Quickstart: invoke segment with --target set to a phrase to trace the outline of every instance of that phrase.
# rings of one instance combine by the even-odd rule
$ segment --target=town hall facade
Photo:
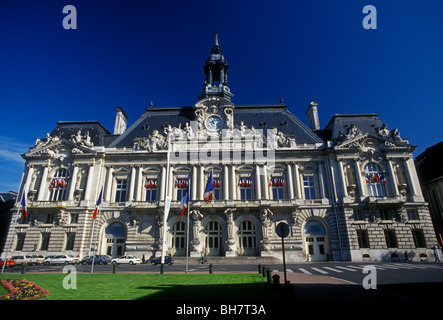
[[[283,103],[272,105],[234,105],[228,82],[228,65],[217,39],[204,66],[204,80],[203,89],[195,105],[182,107],[150,107],[128,128],[128,116],[122,108],[117,107],[115,126],[112,134],[97,121],[58,122],[53,131],[37,141],[23,156],[26,162],[18,199],[25,192],[28,215],[25,219],[21,213],[14,214],[5,248],[11,247],[10,255],[33,252],[43,255],[63,253],[82,257],[91,254],[91,250],[114,257],[126,254],[148,258],[161,255],[164,227],[166,232],[166,252],[174,257],[202,255],[240,260],[246,257],[269,257],[282,258],[281,241],[276,232],[276,225],[283,221],[289,225],[289,234],[285,241],[286,261],[389,261],[402,258],[406,252],[410,259],[433,261],[432,248],[437,242],[427,206],[423,198],[413,161],[414,146],[401,137],[397,129],[391,129],[374,114],[335,115],[324,129],[320,129],[317,103],[311,101],[306,112],[309,127],[292,114]],[[180,211],[180,202],[188,189],[190,197],[189,219]],[[213,200],[204,201],[204,192],[210,174],[213,178]],[[165,200],[169,196],[173,198],[166,224],[164,224]],[[93,222],[93,212],[102,189],[102,199],[97,217]],[[13,233],[14,221],[18,219]]]

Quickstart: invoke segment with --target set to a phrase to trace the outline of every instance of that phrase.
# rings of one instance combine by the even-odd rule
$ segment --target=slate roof
[[[379,118],[377,114],[350,114],[348,115],[334,115],[327,125],[324,130],[321,130],[321,136],[323,136],[329,140],[334,140],[339,137],[340,133],[345,134],[352,123],[363,132],[372,132],[377,133],[377,128],[382,127],[383,123]]]
[[[322,142],[322,140],[296,117],[289,111],[285,105],[236,105],[234,112],[234,126],[239,125],[242,120],[247,127],[255,126],[253,128],[265,130],[275,128],[287,135],[295,135],[297,143],[311,143]],[[110,143],[109,147],[125,147],[132,146],[136,137],[145,137],[154,130],[158,130],[160,133],[164,133],[164,128],[169,125],[173,127],[178,127],[180,123],[183,129],[186,123],[194,120],[195,116],[193,105],[185,107],[155,108],[150,109],[144,114],[120,136]]]
[[[105,138],[104,140],[105,135],[109,135],[111,133],[106,129],[97,121],[59,121],[54,129],[51,134],[51,136],[57,136],[62,139],[63,138],[70,140],[73,135],[77,134],[80,129],[83,136],[87,132],[89,132],[89,135],[94,146],[104,146]]]
[[[443,167],[441,164],[443,157],[443,141],[428,148],[422,153],[415,158],[415,164],[420,182],[423,184],[431,181],[438,178],[443,177]]]

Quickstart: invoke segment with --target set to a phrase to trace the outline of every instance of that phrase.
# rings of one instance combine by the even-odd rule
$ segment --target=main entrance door
[[[205,251],[206,255],[211,256],[220,256],[222,247],[221,248],[222,240],[222,232],[221,225],[216,221],[211,221],[206,225],[205,232],[205,237],[206,235],[205,244]]]
[[[307,261],[327,261],[328,256],[327,255],[328,250],[327,235],[326,230],[322,223],[315,220],[313,220],[308,222],[305,226],[304,231],[304,235],[305,249]]]
[[[106,255],[107,255],[113,258],[121,256],[124,254],[125,247],[126,231],[124,226],[120,223],[114,222],[107,227],[105,231],[105,241]]]

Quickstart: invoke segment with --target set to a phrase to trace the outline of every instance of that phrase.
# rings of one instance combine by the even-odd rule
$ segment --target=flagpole
[[[95,243],[94,244],[95,232],[95,221],[97,217],[100,213],[101,209],[101,205],[103,193],[104,186],[102,186],[98,199],[96,203],[93,215],[93,222],[91,234],[91,242],[92,242],[94,246],[93,246],[91,271],[90,272],[92,275],[94,268],[94,261],[96,250],[96,246],[98,242],[98,236],[97,238]],[[95,213],[96,209],[97,211],[97,216]]]
[[[163,227],[162,246],[161,261],[160,270],[160,274],[164,274],[165,253],[166,249],[166,234],[167,220],[167,216],[169,212],[169,210],[168,205],[170,208],[171,200],[169,195],[170,165],[170,154],[171,148],[170,133],[168,132],[168,142],[167,165],[166,176],[165,195],[165,199],[163,219]]]
[[[190,194],[191,187],[190,189],[191,183],[191,179],[189,179],[188,190],[188,197],[187,216],[187,232],[186,251],[186,265],[185,274],[188,274],[189,256],[189,223],[190,207],[191,203]]]

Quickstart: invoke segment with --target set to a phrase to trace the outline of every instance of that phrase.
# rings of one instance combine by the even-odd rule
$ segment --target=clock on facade
[[[213,115],[206,119],[206,127],[208,130],[215,131],[221,128],[222,125],[222,121],[220,117]]]

